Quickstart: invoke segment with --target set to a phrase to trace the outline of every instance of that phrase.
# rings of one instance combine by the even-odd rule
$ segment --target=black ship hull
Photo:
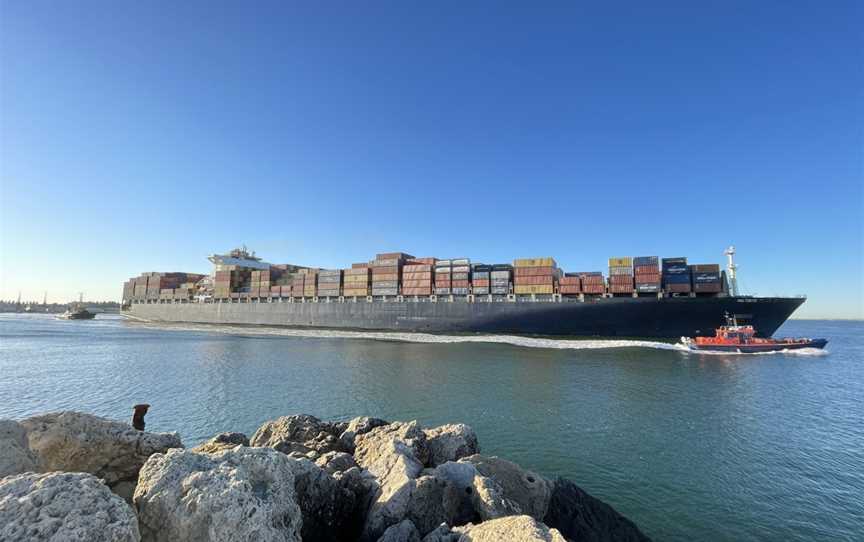
[[[464,299],[431,301],[427,298],[381,301],[322,299],[290,302],[286,299],[258,300],[228,303],[134,303],[123,312],[137,319],[154,322],[252,325],[442,333],[500,333],[532,335],[623,337],[677,339],[681,337],[713,336],[715,329],[723,324],[727,313],[742,322],[754,325],[760,337],[770,337],[803,302],[804,298],[707,297],[637,298],[624,297],[553,301],[482,301],[468,302]]]

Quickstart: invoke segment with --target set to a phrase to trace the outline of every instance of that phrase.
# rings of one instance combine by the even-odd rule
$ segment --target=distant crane
[[[728,268],[728,274],[732,296],[739,296],[738,289],[736,272],[738,267],[734,262],[735,249],[734,245],[730,245],[724,252],[728,259],[727,270]]]

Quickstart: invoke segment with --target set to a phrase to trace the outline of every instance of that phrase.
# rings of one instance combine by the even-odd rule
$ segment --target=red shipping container
[[[638,266],[634,267],[635,273],[638,274],[659,274],[659,268],[655,265],[650,265],[648,266]]]
[[[672,284],[667,284],[665,288],[668,292],[673,293],[690,293],[691,287],[689,283],[670,283]]]
[[[422,287],[431,286],[432,282],[431,280],[409,280],[402,283],[403,287]]]
[[[660,283],[660,274],[646,274],[644,275],[636,275],[636,283]]]
[[[605,293],[605,286],[602,284],[583,284],[582,289],[583,293],[590,294],[601,294]]]
[[[470,284],[470,281],[466,280],[452,280],[451,283],[453,288],[468,288]]]
[[[490,284],[490,280],[488,279],[476,279],[471,283],[476,287],[488,287]]]
[[[559,280],[559,284],[563,286],[566,285],[574,285],[579,286],[581,282],[579,277],[560,277]]]
[[[372,267],[372,276],[383,274],[389,275],[390,274],[398,274],[399,270],[399,266],[383,266],[379,267]]]
[[[633,277],[629,275],[611,275],[609,279],[610,284],[623,285],[631,285],[632,287],[633,281]]]
[[[612,293],[632,293],[634,289],[631,285],[615,284],[610,284],[609,291]]]
[[[553,275],[556,271],[554,267],[515,267],[513,270],[514,277],[540,276]]]
[[[559,293],[564,294],[577,294],[581,293],[581,289],[579,285],[572,285],[567,284],[559,286]]]
[[[432,272],[403,272],[403,280],[428,280],[432,278]]]
[[[407,260],[406,265],[414,265],[419,264],[432,266],[437,262],[437,258],[431,257],[425,258],[415,258]]]

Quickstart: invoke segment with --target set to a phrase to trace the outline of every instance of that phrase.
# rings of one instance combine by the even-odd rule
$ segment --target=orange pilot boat
[[[727,313],[727,325],[716,329],[714,337],[698,337],[694,338],[682,337],[682,343],[692,350],[697,351],[731,352],[736,353],[751,353],[772,352],[810,348],[823,349],[827,343],[827,339],[792,338],[757,338],[755,328],[750,325],[739,325],[734,317],[730,318]]]

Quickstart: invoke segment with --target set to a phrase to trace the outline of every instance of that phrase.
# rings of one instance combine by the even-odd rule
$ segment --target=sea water
[[[178,431],[187,447],[225,430],[251,433],[267,419],[304,412],[329,420],[368,415],[394,420],[418,419],[425,426],[464,421],[477,431],[483,453],[507,458],[548,477],[564,476],[615,507],[656,540],[863,540],[864,532],[864,322],[790,321],[776,334],[829,338],[828,350],[760,355],[715,355],[691,353],[676,344],[650,341],[569,340],[525,337],[317,331],[200,326],[153,326],[124,321],[119,316],[101,315],[94,321],[58,321],[46,315],[1,315],[0,320],[0,418],[19,418],[50,411],[72,409],[129,420],[133,403],[150,402],[147,430]]]

